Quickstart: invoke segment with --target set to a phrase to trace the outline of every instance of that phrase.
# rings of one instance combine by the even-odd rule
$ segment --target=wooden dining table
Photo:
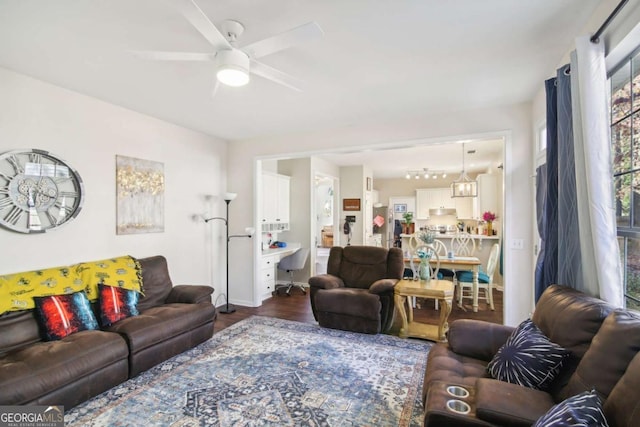
[[[439,257],[439,268],[444,268],[457,271],[463,271],[467,270],[472,271],[472,307],[474,312],[478,312],[478,302],[479,274],[481,263],[479,258],[472,256],[455,256],[452,258],[444,257]],[[412,259],[404,257],[405,265],[410,265]],[[431,258],[429,263],[434,264],[438,262],[436,258]],[[420,259],[414,256],[413,261],[419,263]],[[461,307],[462,300],[457,302]]]

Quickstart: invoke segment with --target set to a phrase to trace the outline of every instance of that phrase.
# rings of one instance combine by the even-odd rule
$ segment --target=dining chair
[[[453,237],[451,245],[451,249],[454,253],[454,256],[474,256],[476,249],[476,245],[475,240],[470,234],[466,233],[458,233]]]
[[[500,251],[500,245],[497,243],[492,246],[487,262],[486,271],[479,271],[478,282],[478,291],[483,290],[485,299],[489,305],[491,310],[495,310],[493,298],[494,278],[496,267],[499,261]],[[473,299],[473,273],[470,271],[457,272],[458,292],[458,304],[461,308],[463,298],[469,298]]]
[[[447,257],[447,249],[446,244],[442,241],[438,239],[434,239],[432,245],[436,253],[441,259]],[[455,272],[449,269],[439,268],[439,270],[436,279],[445,279],[453,281],[455,280]],[[434,301],[436,310],[439,310],[439,300],[435,299]]]

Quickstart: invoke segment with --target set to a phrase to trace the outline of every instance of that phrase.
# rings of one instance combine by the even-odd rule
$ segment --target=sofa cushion
[[[127,344],[119,335],[101,331],[83,331],[68,336],[59,341],[41,342],[7,354],[0,358],[0,402],[5,405],[24,404],[32,401],[55,390],[75,382],[80,378],[89,376],[119,361],[126,361],[128,354]],[[127,364],[122,362],[121,381],[127,378]]]
[[[129,317],[139,315],[137,305],[139,298],[139,293],[135,291],[107,285],[99,284],[99,300],[100,322],[102,326],[109,326],[118,321]]]
[[[573,426],[594,427],[608,426],[608,425],[602,410],[602,402],[595,391],[587,391],[571,397],[554,406],[544,415],[536,421],[533,427],[569,427]]]
[[[143,294],[138,303],[138,309],[141,313],[152,307],[156,307],[165,303],[168,296],[171,293],[173,285],[169,275],[166,258],[162,256],[154,256],[152,257],[138,259],[142,271],[143,289]]]
[[[373,282],[382,278],[401,279],[404,266],[403,255],[401,250],[397,248],[392,248],[388,250],[384,248],[359,246],[349,246],[345,247],[335,247],[331,248],[329,260],[327,268],[327,273],[341,278],[347,287],[368,289]]]
[[[43,297],[33,297],[36,307],[36,312],[42,332],[46,340],[58,340],[76,332],[87,330],[93,330],[98,329],[98,324],[88,299],[84,291],[63,295],[54,295]]]
[[[630,362],[640,350],[640,315],[626,310],[617,309],[606,318],[587,351],[563,391],[564,398],[594,389],[605,399],[625,372]]]
[[[489,363],[488,370],[492,377],[499,380],[532,388],[544,390],[559,372],[563,362],[569,353],[566,349],[550,341],[535,325],[531,320],[527,319],[518,326]]]
[[[327,312],[341,314],[346,314],[373,320],[380,320],[380,315],[381,303],[378,295],[370,293],[366,289],[343,288],[338,289],[329,290],[319,289],[316,295],[316,309],[320,312]]]
[[[10,312],[0,315],[0,348],[0,357],[4,354],[33,344],[42,341],[42,336],[36,317],[34,310],[28,310],[26,311]]]
[[[604,403],[604,413],[609,423],[613,426],[640,426],[640,352],[630,362],[624,374],[617,383]]]
[[[582,358],[589,347],[593,338],[600,328],[602,323],[609,313],[613,311],[614,307],[602,300],[587,295],[577,290],[563,286],[553,285],[545,289],[537,304],[532,319],[536,326],[553,342],[569,350],[575,358]]]
[[[176,304],[167,304],[146,310],[137,316],[124,319],[110,326],[106,330],[122,334],[128,343],[131,353],[135,353],[196,328],[206,323],[212,322],[215,316],[215,308],[211,303],[195,304]]]

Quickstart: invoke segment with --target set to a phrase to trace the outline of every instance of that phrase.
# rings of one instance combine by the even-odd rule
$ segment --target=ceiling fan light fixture
[[[249,57],[243,52],[235,49],[233,50],[225,50],[219,51],[216,55],[216,77],[219,82],[228,86],[237,87],[243,86],[249,83],[250,79],[249,70]]]

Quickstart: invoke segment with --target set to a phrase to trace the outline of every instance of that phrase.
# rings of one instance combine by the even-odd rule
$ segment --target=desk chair
[[[478,290],[484,290],[484,298],[489,305],[491,310],[495,310],[493,299],[493,282],[495,270],[499,261],[500,251],[500,245],[497,243],[493,245],[487,262],[486,271],[480,271],[478,281]],[[458,287],[458,305],[462,307],[462,302],[463,298],[472,298],[473,278],[473,273],[470,271],[457,272]]]
[[[299,248],[296,252],[281,259],[277,266],[278,270],[286,271],[290,276],[289,282],[285,283],[275,284],[275,291],[278,295],[281,288],[286,288],[286,295],[290,297],[290,292],[293,287],[300,288],[305,295],[306,291],[302,283],[296,283],[294,280],[294,272],[304,269],[309,253],[309,248]]]

